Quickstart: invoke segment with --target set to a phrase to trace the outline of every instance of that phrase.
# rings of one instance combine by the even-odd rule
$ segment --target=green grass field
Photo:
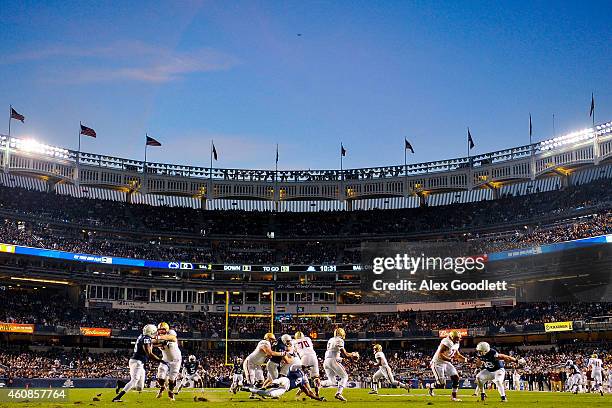
[[[159,400],[155,398],[155,390],[151,389],[141,393],[131,392],[126,395],[123,403],[112,403],[111,399],[116,395],[112,389],[70,389],[68,400],[63,402],[0,402],[0,407],[24,407],[61,408],[69,406],[98,407],[118,407],[135,408],[150,404],[163,407],[172,406],[178,407],[200,405],[215,407],[239,407],[243,408],[272,406],[279,407],[297,407],[306,404],[322,405],[330,407],[349,406],[357,408],[378,408],[416,406],[448,407],[465,405],[478,406],[482,405],[469,389],[460,391],[461,402],[450,402],[449,390],[439,390],[434,398],[426,396],[426,390],[413,390],[408,394],[398,389],[382,389],[378,395],[368,395],[368,390],[358,389],[347,389],[344,394],[349,401],[345,403],[333,399],[335,389],[323,389],[322,394],[329,400],[324,402],[295,400],[295,391],[291,391],[278,400],[250,400],[247,393],[241,391],[236,395],[230,394],[227,389],[211,389],[202,391],[183,390],[175,402],[171,402],[165,397]],[[502,404],[496,391],[491,389],[488,393],[489,398],[484,405],[528,408],[533,407],[612,407],[612,394],[607,394],[603,397],[598,394],[583,394],[575,395],[566,393],[508,392],[509,403]],[[206,398],[206,401],[195,401],[194,397]]]

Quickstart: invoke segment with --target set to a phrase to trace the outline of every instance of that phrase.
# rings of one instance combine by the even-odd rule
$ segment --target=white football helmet
[[[489,343],[485,342],[481,342],[476,346],[476,349],[482,356],[490,351],[490,347]]]
[[[157,332],[157,330],[156,326],[151,324],[146,324],[148,325],[145,325],[142,332],[144,336],[145,335],[151,337],[155,336]]]
[[[286,345],[290,345],[292,340],[292,339],[291,335],[287,334],[283,334],[281,337],[281,342]]]
[[[189,355],[188,359],[190,363],[191,362],[195,362],[196,361],[196,357],[193,355]]]

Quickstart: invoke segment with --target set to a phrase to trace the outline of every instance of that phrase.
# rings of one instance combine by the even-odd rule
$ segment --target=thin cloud
[[[50,75],[51,82],[98,82],[117,81],[166,82],[180,79],[189,74],[227,70],[238,64],[238,60],[234,57],[212,49],[198,49],[190,52],[178,51],[137,41],[122,41],[109,45],[93,47],[87,47],[56,45],[14,54],[0,63],[5,65],[23,63],[45,61],[49,70],[57,69],[57,75]],[[65,69],[65,59],[71,59],[70,64],[73,68]],[[61,63],[61,66],[53,64]]]

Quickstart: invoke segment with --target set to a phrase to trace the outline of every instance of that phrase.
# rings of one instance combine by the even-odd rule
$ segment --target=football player
[[[246,379],[246,383],[250,388],[258,383],[262,384],[264,380],[262,366],[268,358],[275,357],[282,357],[285,355],[285,351],[278,352],[272,350],[272,343],[276,341],[276,339],[273,333],[266,333],[263,340],[259,341],[254,351],[244,360],[243,367]]]
[[[376,363],[379,368],[372,378],[372,388],[369,394],[377,394],[379,386],[379,381],[384,378],[394,387],[400,387],[408,390],[410,389],[409,385],[403,383],[395,380],[392,372],[385,355],[382,350],[382,345],[378,344],[373,345],[374,358]]]
[[[283,357],[279,356],[270,357],[266,364],[267,377],[264,383],[264,387],[269,384],[274,380],[278,378],[281,374],[281,365],[283,361]],[[291,346],[291,338],[288,334],[283,334],[280,341],[275,341],[272,345],[272,350],[276,352],[287,352],[289,347]]]
[[[230,387],[230,391],[234,394],[243,386],[244,371],[242,365],[243,362],[241,358],[237,358],[235,363],[233,364],[232,371],[232,383]]]
[[[249,388],[250,392],[264,398],[267,397],[277,399],[282,395],[291,390],[297,388],[312,399],[320,401],[324,401],[324,398],[317,396],[312,390],[309,385],[308,380],[301,370],[301,362],[295,353],[295,355],[288,354],[283,357],[282,365],[288,367],[288,371],[286,376],[282,376],[274,380],[268,385],[265,387],[260,389],[256,388]]]
[[[486,382],[491,381],[494,383],[501,397],[501,401],[506,401],[505,384],[505,376],[506,372],[504,366],[504,362],[509,362],[516,363],[520,361],[514,357],[500,353],[496,350],[490,347],[489,343],[485,342],[479,342],[476,348],[480,360],[483,364],[483,370],[478,373],[476,377],[477,385],[476,392],[480,392],[481,401],[485,401],[486,397],[485,389],[484,387]]]
[[[568,380],[567,381],[568,385],[568,389],[575,394],[582,391],[582,372],[578,367],[572,360],[568,360],[565,365],[566,368],[569,372]]]
[[[201,366],[197,358],[193,355],[189,355],[187,363],[184,366],[182,372],[182,379],[181,383],[175,393],[176,396],[184,386],[186,386],[190,380],[195,388],[203,387],[203,380],[200,374]]]
[[[160,388],[156,398],[161,398],[167,386],[168,396],[171,400],[174,400],[174,390],[180,370],[182,361],[181,352],[178,345],[178,340],[176,332],[170,329],[168,323],[162,322],[158,325],[155,342],[162,352],[162,358],[165,363],[158,365],[157,378]]]
[[[156,334],[157,328],[153,325],[149,324],[144,327],[141,335],[137,338],[132,355],[129,361],[130,380],[117,395],[113,398],[112,402],[122,402],[121,398],[134,387],[139,392],[143,390],[146,376],[145,371],[145,365],[149,359],[160,362],[160,364],[165,364],[162,360],[153,353],[152,344],[153,338]]]
[[[457,393],[460,379],[457,371],[452,363],[455,358],[463,362],[467,362],[467,357],[463,356],[459,351],[461,336],[460,332],[456,330],[452,330],[441,342],[431,361],[430,366],[433,372],[435,380],[435,384],[428,384],[429,392],[429,396],[434,396],[434,388],[444,388],[446,384],[446,379],[450,378],[452,382],[452,390],[451,399],[454,401],[461,401],[457,397]]]
[[[342,393],[348,382],[348,375],[344,367],[340,362],[341,358],[359,359],[359,354],[355,352],[350,353],[345,350],[344,344],[344,340],[346,336],[345,330],[341,328],[334,329],[334,337],[330,338],[327,343],[327,349],[323,366],[326,373],[327,379],[320,384],[324,387],[330,387],[337,386],[337,391],[335,395],[335,398],[341,401],[346,401],[346,399]],[[335,380],[339,376],[339,381]]]
[[[591,368],[591,378],[594,384],[593,387],[593,391],[598,391],[603,397],[603,386],[602,388],[603,380],[603,363],[601,359],[599,359],[597,354],[593,354],[589,360],[588,359],[587,369]]]
[[[304,372],[311,381],[316,395],[318,396],[321,383],[319,369],[319,364],[317,356],[313,346],[313,342],[309,337],[304,335],[301,331],[295,333],[293,343],[296,351],[302,362]]]

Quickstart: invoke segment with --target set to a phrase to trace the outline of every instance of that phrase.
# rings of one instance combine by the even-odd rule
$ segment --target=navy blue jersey
[[[272,347],[272,350],[277,352],[281,352],[286,350],[286,348],[285,344],[279,341],[280,342],[276,342]],[[279,364],[281,363],[283,357],[281,356],[277,356],[279,357],[272,357],[271,356],[270,361],[274,363]]]
[[[302,372],[303,371],[297,370],[295,371],[290,371],[287,376],[290,382],[290,386],[289,390],[301,387],[303,385],[307,382],[306,378]]]
[[[197,370],[199,366],[199,362],[197,361],[193,362],[187,362],[184,367],[185,367],[185,370],[188,375],[192,375],[196,374]]]
[[[498,353],[496,350],[491,348],[486,354],[480,356],[481,361],[482,361],[485,369],[491,372],[494,372],[504,367],[504,362],[497,357]]]
[[[567,365],[571,372],[571,374],[581,374],[581,371],[576,364],[570,364],[572,365]]]
[[[242,375],[243,373],[243,368],[241,364],[234,364],[232,372],[235,375]]]
[[[148,345],[152,345],[152,337],[142,334],[136,339],[136,342],[131,359],[143,361],[141,362],[146,363],[149,359],[144,346],[148,344]]]

